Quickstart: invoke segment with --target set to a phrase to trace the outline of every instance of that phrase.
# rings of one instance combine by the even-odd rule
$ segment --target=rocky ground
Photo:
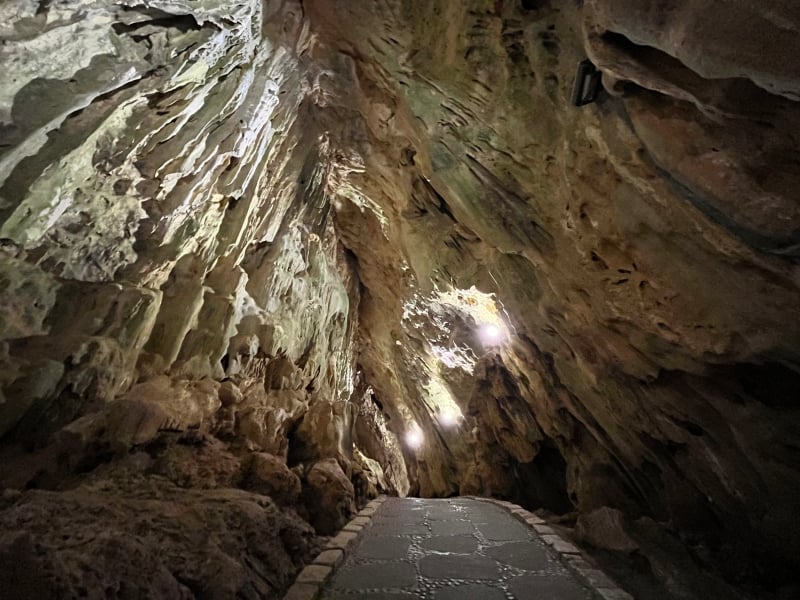
[[[0,509],[0,554],[3,558],[0,580],[4,592],[15,598],[280,598],[298,571],[318,553],[326,537],[338,532],[352,514],[378,493],[377,475],[353,460],[341,464],[333,458],[287,464],[286,434],[269,437],[263,429],[253,432],[247,395],[229,381],[219,385],[207,380],[184,385],[168,378],[156,378],[133,387],[130,392],[98,413],[88,414],[58,431],[53,442],[37,449],[11,444],[4,449],[0,478],[4,488]],[[266,441],[284,443],[283,452]]]

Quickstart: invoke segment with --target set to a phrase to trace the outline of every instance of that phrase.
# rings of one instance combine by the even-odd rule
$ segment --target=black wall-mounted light
[[[599,92],[601,80],[601,73],[589,59],[579,62],[572,93],[572,104],[575,106],[582,106],[594,102]]]

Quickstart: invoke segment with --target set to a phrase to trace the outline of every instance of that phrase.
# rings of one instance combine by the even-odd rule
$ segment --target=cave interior
[[[14,598],[279,598],[325,541],[376,495],[440,498],[476,496],[506,499],[538,514],[579,546],[634,596],[646,600],[787,599],[800,598],[800,4],[791,0],[747,2],[600,0],[240,0],[5,0],[0,7],[0,588]],[[573,94],[580,63],[597,70],[595,95],[585,85]]]

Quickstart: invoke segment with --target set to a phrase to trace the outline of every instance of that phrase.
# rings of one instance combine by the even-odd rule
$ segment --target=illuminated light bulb
[[[417,428],[415,428],[410,430],[406,433],[405,438],[407,445],[412,449],[417,449],[421,447],[423,442],[423,437],[422,432]]]
[[[495,325],[487,325],[484,329],[484,333],[488,339],[500,339],[502,334],[499,327]]]
[[[452,427],[456,425],[461,417],[460,413],[453,410],[444,410],[438,415],[438,420],[441,425],[445,427]]]
[[[445,412],[440,415],[439,420],[440,423],[445,426],[450,426],[455,425],[457,421],[456,417],[453,413]]]
[[[479,334],[482,341],[486,346],[499,345],[504,340],[505,336],[503,329],[497,325],[493,324],[485,324],[479,329]]]

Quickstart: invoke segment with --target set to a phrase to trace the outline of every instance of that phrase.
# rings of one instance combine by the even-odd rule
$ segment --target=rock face
[[[247,488],[271,497],[277,502],[291,506],[298,501],[301,491],[301,483],[299,477],[287,467],[283,461],[275,456],[264,453],[254,453],[251,458],[248,476]]]
[[[47,564],[64,551],[20,519],[20,507],[63,504],[63,529],[82,527],[80,494],[89,479],[107,470],[131,481],[161,476],[182,490],[178,504],[221,501],[294,518],[258,494],[274,495],[279,505],[332,493],[323,510],[304,514],[324,534],[340,526],[366,493],[493,494],[560,514],[577,512],[586,541],[637,555],[676,597],[746,597],[746,588],[763,597],[790,593],[800,562],[800,462],[800,319],[799,223],[800,9],[790,1],[742,2],[595,0],[571,3],[499,0],[222,2],[71,0],[55,3],[12,0],[0,7],[0,471],[2,486],[28,491],[0,516],[15,525],[3,548]],[[278,594],[308,550],[279,536],[285,554],[253,580],[241,554],[230,555],[231,582],[267,581],[255,594]],[[598,102],[579,108],[569,105],[575,67],[587,55],[603,73]],[[202,595],[177,564],[164,559],[149,595]],[[41,594],[98,586],[54,577]],[[706,571],[701,579],[680,579],[690,563]],[[122,502],[120,516],[137,519]]]
[[[272,597],[291,582],[294,571],[318,549],[312,529],[295,515],[280,512],[268,498],[233,489],[201,490],[181,489],[157,477],[123,482],[99,481],[64,492],[37,491],[28,493],[0,515],[3,531],[0,546],[5,565],[0,575],[5,595],[16,598],[68,598],[148,597],[162,599],[217,598],[223,599]]]
[[[348,516],[354,512],[355,491],[353,485],[335,459],[327,459],[316,462],[305,476],[304,501],[309,520],[320,533],[331,535],[340,530],[348,522]]]
[[[584,541],[597,547],[623,552],[632,552],[638,550],[638,546],[625,530],[623,515],[620,511],[606,507],[579,516],[576,528],[576,534]]]
[[[291,449],[290,434],[323,399],[335,415],[346,414],[353,383],[358,296],[353,260],[340,244],[327,195],[329,141],[323,128],[314,125],[316,106],[324,102],[320,66],[308,56],[315,39],[299,2],[245,2],[232,7],[220,2],[61,2],[54,4],[14,0],[0,8],[3,74],[0,86],[0,426],[6,453],[0,477],[5,488],[44,487],[62,491],[45,496],[25,495],[5,521],[26,535],[7,542],[27,545],[52,575],[49,595],[104,595],[162,597],[278,597],[308,556],[315,543],[306,526],[294,533],[280,524],[304,525],[291,510],[279,511],[262,493],[284,506],[300,497],[299,479],[285,464]],[[179,499],[149,502],[153,513],[179,516],[172,529],[185,530],[183,539],[169,539],[162,525],[114,494],[105,500],[121,527],[139,528],[144,540],[124,542],[150,563],[131,561],[116,581],[85,576],[68,564],[57,566],[63,555],[115,569],[114,558],[102,559],[114,540],[72,551],[19,519],[16,513],[43,502],[63,519],[51,535],[82,530],[86,492],[70,491],[87,472],[115,464],[144,449],[149,462],[132,470],[130,477],[163,476],[185,489]],[[305,459],[337,458],[345,464],[352,459],[352,441],[343,422],[340,443],[326,443]],[[176,557],[194,543],[191,569],[209,570],[186,573]],[[226,514],[202,530],[204,503]],[[149,571],[160,573],[150,590],[137,587]],[[216,536],[225,551],[202,545]]]

